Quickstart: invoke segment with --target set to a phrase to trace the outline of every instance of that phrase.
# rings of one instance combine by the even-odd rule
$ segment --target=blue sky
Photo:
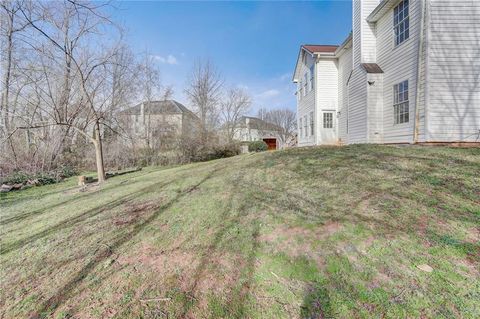
[[[121,2],[113,15],[113,19],[124,25],[127,30],[127,40],[139,53],[147,50],[156,57],[160,68],[163,83],[173,85],[175,99],[188,104],[183,92],[194,61],[199,58],[207,58],[215,64],[225,80],[227,86],[240,86],[245,88],[253,98],[252,115],[260,107],[272,108],[283,107],[295,108],[294,85],[290,82],[300,44],[340,44],[351,30],[351,1],[332,1],[298,2],[164,2],[156,1],[138,2]]]

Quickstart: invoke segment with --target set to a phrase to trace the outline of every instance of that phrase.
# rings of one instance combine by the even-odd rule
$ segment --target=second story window
[[[314,68],[313,64],[310,68],[310,90],[311,92],[314,88]]]
[[[394,124],[400,124],[409,122],[409,87],[408,80],[399,83],[394,85]]]
[[[397,46],[409,38],[409,0],[402,0],[394,9],[394,26],[395,42],[395,46]]]

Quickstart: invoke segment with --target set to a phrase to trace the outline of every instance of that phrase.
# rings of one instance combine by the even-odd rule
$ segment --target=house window
[[[307,92],[307,88],[308,76],[306,72],[304,75],[304,84],[303,82],[304,86],[304,94],[305,96]]]
[[[310,134],[313,135],[314,135],[314,121],[313,112],[310,112]]]
[[[301,80],[299,83],[299,100],[302,98],[300,97],[304,95],[303,92],[303,83]]]
[[[304,126],[305,136],[308,137],[308,128],[307,115],[305,115],[304,118]]]
[[[327,129],[333,128],[333,113],[331,112],[324,112],[323,115],[323,128],[329,128]]]
[[[395,46],[397,46],[409,38],[409,0],[402,0],[394,9],[394,26],[395,42]]]
[[[299,121],[300,135],[300,137],[303,137],[303,129],[302,122],[302,118],[300,118]]]
[[[394,85],[394,124],[400,124],[409,122],[409,97],[408,80]]]
[[[313,84],[316,82],[314,81],[315,75],[315,67],[313,64],[310,68],[310,91],[314,90],[313,89]]]

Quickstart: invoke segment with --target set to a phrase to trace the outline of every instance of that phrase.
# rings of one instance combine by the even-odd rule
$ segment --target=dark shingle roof
[[[136,105],[132,107],[128,108],[122,112],[123,114],[138,115],[141,113],[141,105],[144,104],[144,112],[151,114],[180,114],[185,113],[194,114],[182,104],[174,100],[164,100],[162,101],[158,101],[144,102]]]

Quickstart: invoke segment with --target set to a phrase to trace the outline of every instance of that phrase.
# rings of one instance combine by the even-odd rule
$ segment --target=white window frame
[[[323,128],[326,129],[333,129],[334,127],[333,123],[334,121],[334,112],[332,111],[324,111],[322,116]],[[326,116],[327,114],[331,116],[331,117],[329,120]]]
[[[393,9],[393,19],[394,41],[395,48],[404,42],[409,39],[410,34],[409,29],[410,24],[409,21],[409,6],[410,8],[409,0],[403,0]]]
[[[398,83],[393,86],[393,104],[394,124],[397,125],[408,123],[410,118],[409,97],[409,83],[408,79]]]
[[[303,138],[303,130],[302,121],[302,117],[300,117],[299,122],[300,133],[300,137]]]

